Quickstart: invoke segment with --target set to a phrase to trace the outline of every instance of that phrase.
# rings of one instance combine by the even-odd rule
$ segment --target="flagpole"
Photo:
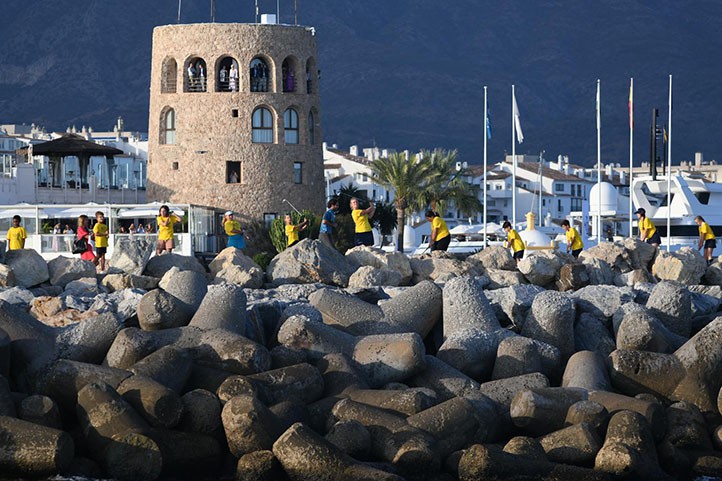
[[[517,164],[515,150],[516,137],[515,132],[515,126],[516,122],[515,113],[515,87],[512,83],[512,114],[511,118],[512,122],[512,228],[516,230],[516,168]]]
[[[597,244],[599,245],[602,241],[602,234],[601,230],[602,226],[601,215],[602,198],[601,187],[602,172],[601,165],[601,117],[600,81],[598,78],[597,83],[597,94],[596,98],[597,102],[597,161],[598,173],[597,192],[598,196],[597,215]]]
[[[668,191],[667,196],[667,251],[671,251],[671,180],[672,172],[671,168],[672,164],[671,148],[672,132],[672,76],[670,73],[669,78],[669,89],[668,112],[668,128],[667,151],[667,159],[668,163],[667,168],[667,172],[668,176],[667,181],[667,187]]]
[[[484,131],[483,136],[484,140],[483,161],[483,219],[484,248],[488,245],[487,228],[487,141],[489,129],[488,120],[487,88],[487,86],[484,86]]]
[[[633,201],[632,197],[633,163],[633,139],[634,117],[633,90],[633,78],[630,78],[629,116],[629,163],[630,161],[629,168],[629,237],[633,237]]]

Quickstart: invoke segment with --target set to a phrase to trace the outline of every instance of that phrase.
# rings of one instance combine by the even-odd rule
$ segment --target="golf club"
[[[294,211],[303,216],[303,214],[297,209],[296,209],[294,205],[290,203],[286,198],[282,199],[282,203],[284,202],[286,203],[293,208]]]

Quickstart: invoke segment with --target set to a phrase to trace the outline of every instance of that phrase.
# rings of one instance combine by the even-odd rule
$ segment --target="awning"
[[[120,209],[115,217],[119,218],[156,218],[159,214],[160,203],[158,207],[152,206]],[[182,218],[186,213],[178,206],[168,205],[170,211]]]

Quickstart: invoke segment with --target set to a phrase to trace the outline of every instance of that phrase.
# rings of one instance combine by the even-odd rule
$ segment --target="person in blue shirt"
[[[337,198],[333,198],[328,201],[327,206],[328,209],[323,216],[319,234],[319,240],[330,247],[335,248],[333,236],[333,232],[337,225],[335,215],[339,208],[339,203]]]

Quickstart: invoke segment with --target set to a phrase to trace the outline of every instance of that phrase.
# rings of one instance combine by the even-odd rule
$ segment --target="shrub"
[[[265,271],[270,263],[273,257],[269,253],[264,251],[257,254],[253,256],[253,261],[257,264]]]
[[[316,216],[309,210],[303,210],[300,214],[294,211],[290,213],[293,224],[299,224],[305,219],[309,219],[309,225],[303,230],[299,232],[299,240],[317,237],[320,226],[320,218]],[[287,243],[285,232],[285,224],[283,216],[274,220],[269,232],[269,236],[274,247],[279,253],[286,249]]]

